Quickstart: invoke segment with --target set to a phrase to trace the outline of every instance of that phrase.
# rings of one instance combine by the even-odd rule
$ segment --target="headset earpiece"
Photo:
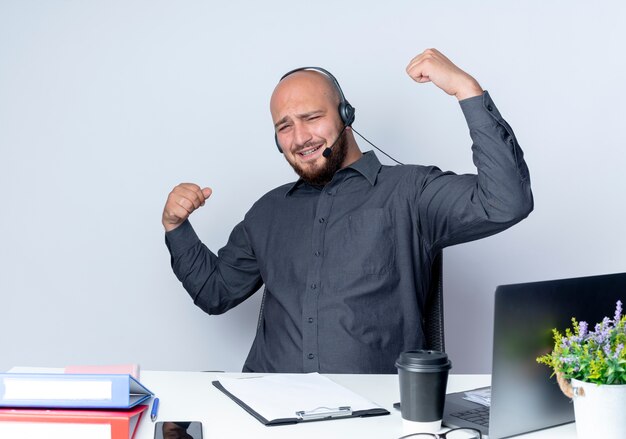
[[[282,155],[283,151],[279,143],[276,132],[275,134],[275,142],[279,152],[280,154],[281,152]]]
[[[339,104],[339,113],[343,123],[347,127],[351,126],[354,121],[355,117],[355,110],[353,106],[348,102],[344,99],[344,101]]]

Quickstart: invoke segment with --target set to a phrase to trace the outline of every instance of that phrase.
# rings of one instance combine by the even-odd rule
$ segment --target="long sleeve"
[[[511,128],[500,114],[488,93],[484,91],[483,95],[463,100],[460,104],[468,125],[472,141],[473,161],[477,169],[477,175],[458,175],[432,167],[422,181],[417,193],[417,213],[421,235],[434,252],[444,247],[485,237],[506,229],[525,218],[534,209],[528,169],[523,157],[523,153]]]
[[[220,314],[239,304],[260,288],[262,281],[256,259],[251,249],[243,223],[238,224],[233,230],[226,246],[219,250],[217,255],[210,251],[198,238],[189,221],[185,222],[175,229],[166,233],[166,243],[171,255],[171,264],[174,272],[192,298],[195,304],[209,314]]]

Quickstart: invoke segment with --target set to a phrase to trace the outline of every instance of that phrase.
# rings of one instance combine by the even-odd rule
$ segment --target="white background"
[[[196,308],[171,271],[160,219],[167,193],[179,182],[189,181],[213,187],[215,195],[191,219],[200,237],[214,251],[224,245],[233,226],[263,193],[296,177],[274,146],[268,99],[280,75],[300,65],[321,65],[334,73],[357,112],[355,128],[404,163],[434,164],[460,173],[473,172],[468,131],[457,102],[432,85],[413,83],[403,71],[410,59],[428,47],[436,47],[480,81],[514,129],[527,157],[535,199],[535,210],[528,219],[500,235],[445,250],[446,337],[455,372],[489,372],[494,288],[501,284],[626,271],[626,237],[624,233],[626,144],[624,140],[626,64],[626,8],[622,2],[542,1],[341,1],[44,1],[0,0],[0,371],[15,365],[59,367],[74,363],[103,364],[137,362],[145,369],[240,370],[253,338],[261,294],[222,316],[208,316]],[[606,304],[610,316],[614,304]]]

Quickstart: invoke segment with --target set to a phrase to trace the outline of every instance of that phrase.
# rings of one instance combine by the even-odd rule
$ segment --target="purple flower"
[[[614,317],[614,324],[616,324],[620,321],[621,317],[622,309],[622,303],[619,299],[616,303],[616,309]]]
[[[616,347],[614,352],[611,351],[610,343],[609,345],[607,342],[607,344],[603,346],[603,351],[608,359],[612,359],[617,360],[619,359],[619,356],[624,347],[624,345],[620,343]]]
[[[588,326],[587,322],[583,321],[582,321],[578,323],[578,334],[573,336],[568,339],[568,343],[567,345],[563,344],[564,348],[569,346],[572,343],[576,343],[580,344],[584,342],[588,334]]]
[[[603,345],[609,338],[612,327],[611,326],[611,320],[607,317],[605,317],[601,324],[596,324],[594,330],[594,334],[591,334],[593,340],[599,345]]]

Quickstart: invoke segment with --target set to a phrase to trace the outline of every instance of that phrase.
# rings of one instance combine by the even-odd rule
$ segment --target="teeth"
[[[310,155],[317,151],[320,147],[318,147],[306,152],[301,152],[301,155],[306,156]]]

